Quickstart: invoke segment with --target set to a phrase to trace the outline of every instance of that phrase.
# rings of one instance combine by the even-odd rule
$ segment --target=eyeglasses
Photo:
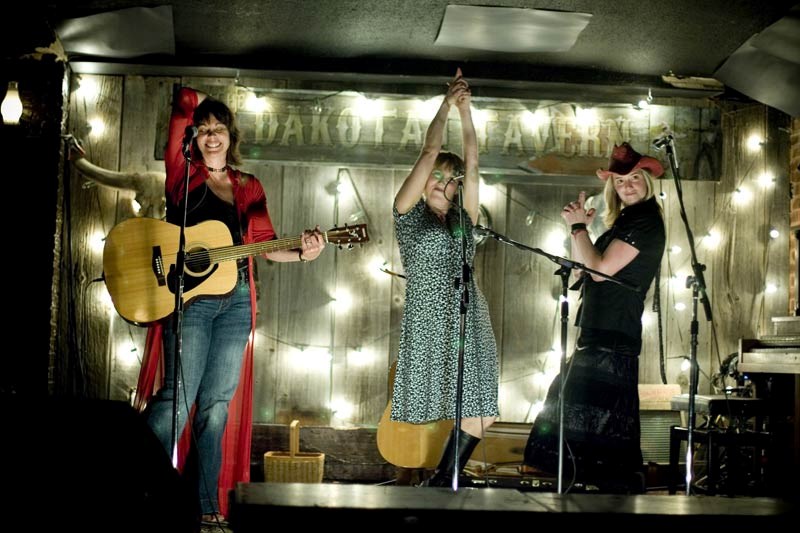
[[[198,129],[198,136],[205,136],[213,133],[216,135],[221,135],[227,133],[227,128],[224,124],[219,124],[213,128],[211,128],[204,126],[200,126]]]
[[[445,175],[442,171],[437,169],[432,172],[433,177],[439,182],[443,182]],[[464,178],[464,173],[457,173],[451,177],[450,181],[455,181]]]

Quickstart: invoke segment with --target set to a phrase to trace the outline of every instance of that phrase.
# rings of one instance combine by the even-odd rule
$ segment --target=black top
[[[205,182],[190,192],[188,199],[187,226],[192,226],[208,220],[217,220],[223,222],[230,230],[234,246],[242,244],[243,229],[238,217],[237,211],[235,206],[226,202],[213,193]],[[180,226],[183,206],[174,206],[167,202],[167,221]],[[247,267],[247,258],[237,260],[238,269],[242,269]]]
[[[666,239],[664,224],[655,198],[650,199],[624,208],[610,229],[597,239],[595,246],[601,254],[614,239],[618,239],[636,248],[640,252],[633,260],[613,276],[640,289],[638,293],[610,281],[594,281],[589,275],[585,276],[582,286],[582,303],[577,313],[576,325],[582,328],[620,332],[640,344],[641,340],[641,318],[643,313],[645,297],[654,278],[664,252]]]

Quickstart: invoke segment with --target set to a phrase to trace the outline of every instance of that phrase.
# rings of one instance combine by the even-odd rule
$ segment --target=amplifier
[[[674,396],[680,394],[680,386],[676,384],[672,385],[650,384],[639,384],[641,439],[641,446],[644,464],[654,463],[669,464],[669,456],[670,432],[671,426],[681,426],[680,412],[672,410],[671,402]]]

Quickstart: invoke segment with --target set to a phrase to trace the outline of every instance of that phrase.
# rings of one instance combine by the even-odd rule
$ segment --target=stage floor
[[[231,507],[231,529],[237,533],[263,532],[277,524],[293,523],[298,528],[331,526],[334,522],[347,531],[375,530],[376,526],[417,527],[444,525],[475,527],[501,527],[506,523],[527,524],[535,528],[548,527],[595,526],[601,521],[620,527],[645,527],[649,531],[675,531],[679,528],[711,527],[723,531],[729,528],[755,527],[762,528],[798,522],[798,503],[769,498],[666,495],[559,494],[551,492],[535,492],[501,488],[461,488],[457,491],[447,488],[343,484],[243,483],[235,489]]]

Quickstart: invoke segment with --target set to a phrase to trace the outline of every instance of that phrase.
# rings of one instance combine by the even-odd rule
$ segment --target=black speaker
[[[199,515],[195,497],[172,465],[169,457],[142,417],[125,402],[50,397],[45,399],[13,398],[2,400],[3,419],[8,425],[4,428],[7,470],[10,474],[5,484],[11,495],[15,511],[30,510],[16,516],[20,526],[61,526],[79,530],[139,532],[144,531],[195,532]]]

